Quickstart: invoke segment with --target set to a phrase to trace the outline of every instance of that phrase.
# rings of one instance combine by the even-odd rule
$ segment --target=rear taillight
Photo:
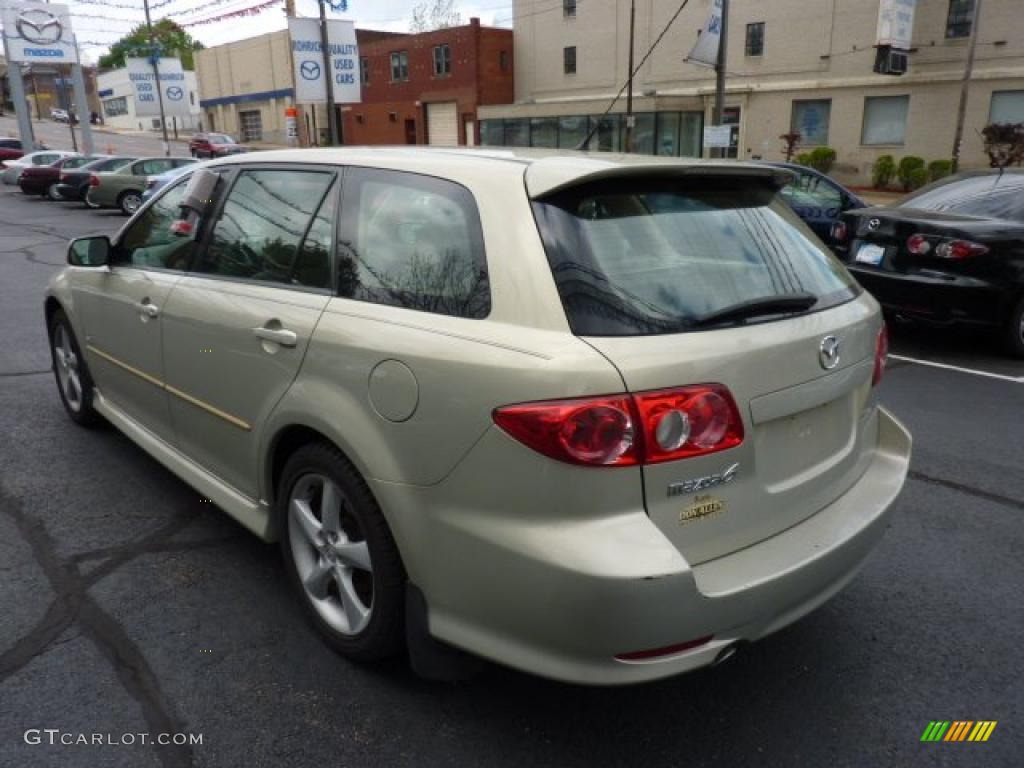
[[[846,242],[848,231],[846,223],[842,221],[837,221],[832,224],[830,233],[832,240],[838,243]]]
[[[876,346],[874,358],[874,367],[872,379],[872,386],[878,385],[882,378],[886,367],[889,348],[887,325],[883,322],[876,339]]]
[[[495,422],[514,438],[546,456],[570,463],[594,466],[627,466],[665,462],[708,454],[737,446],[743,442],[743,424],[734,400],[726,387],[717,383],[641,393],[512,405],[496,409],[493,415]]]
[[[906,244],[907,251],[912,254],[922,256],[933,253],[936,258],[959,260],[986,254],[989,249],[984,245],[970,241],[960,239],[946,238],[940,236],[917,233],[909,237]]]
[[[89,180],[89,187],[99,187],[101,182],[99,177],[95,174],[91,174]]]
[[[957,239],[953,240],[946,240],[935,247],[935,255],[940,258],[949,259],[965,259],[986,254],[989,249],[984,245],[970,241]]]
[[[919,234],[915,234],[908,238],[906,245],[907,249],[911,254],[918,255],[924,255],[931,251],[932,245],[926,236]]]

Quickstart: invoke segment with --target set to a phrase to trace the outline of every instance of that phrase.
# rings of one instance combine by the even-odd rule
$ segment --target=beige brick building
[[[953,148],[956,112],[968,48],[973,0],[917,0],[907,74],[899,76],[874,74],[880,4],[891,0],[730,0],[726,122],[734,122],[735,157],[777,160],[784,158],[780,135],[795,129],[804,135],[804,146],[829,145],[839,152],[834,174],[849,181],[866,182],[873,161],[882,154],[923,156],[926,160],[949,158]],[[515,0],[515,105],[480,108],[482,141],[487,143],[573,147],[627,79],[629,0]],[[714,97],[714,71],[684,62],[708,15],[713,0],[690,0],[634,81],[635,151],[692,157],[702,153],[701,128],[711,120]],[[979,130],[990,121],[1024,121],[1024,0],[983,0],[978,28],[978,43],[965,124],[962,166],[987,166]],[[677,0],[636,0],[636,59],[638,63],[681,3]],[[624,96],[600,127],[595,144],[606,150],[622,148]]]

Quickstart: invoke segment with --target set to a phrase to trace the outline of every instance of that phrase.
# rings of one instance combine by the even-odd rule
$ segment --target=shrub
[[[915,169],[919,169],[923,170],[927,179],[927,171],[925,168],[925,162],[922,158],[915,156],[906,156],[900,160],[897,174],[905,192],[912,190],[911,183],[911,176]]]
[[[837,154],[835,150],[829,147],[816,147],[810,152],[809,165],[816,170],[826,175],[831,169],[836,159]]]
[[[881,155],[875,162],[872,167],[872,184],[877,189],[882,189],[888,186],[896,172],[896,164],[893,155]]]
[[[797,164],[808,167],[811,167],[812,157],[811,153],[805,152],[797,155],[796,160]]]
[[[952,162],[949,160],[936,160],[929,163],[927,167],[927,172],[929,181],[935,181],[950,175],[952,171]]]
[[[929,179],[927,169],[923,167],[915,167],[910,170],[908,178],[908,191],[913,191],[927,184]]]

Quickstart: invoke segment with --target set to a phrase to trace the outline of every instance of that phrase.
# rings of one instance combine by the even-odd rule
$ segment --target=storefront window
[[[553,148],[558,146],[558,119],[554,117],[531,118],[531,138],[530,145],[534,147]]]
[[[679,156],[679,150],[680,114],[673,112],[663,112],[657,114],[657,143],[656,154],[666,156]]]
[[[800,134],[801,138],[798,143],[803,146],[823,146],[828,144],[831,99],[822,100],[796,100],[792,102],[792,113],[791,130]]]
[[[480,120],[481,145],[490,146],[502,146],[504,143],[504,129],[503,120],[499,119]]]
[[[639,154],[655,154],[655,117],[654,113],[642,113],[634,115],[635,121],[632,140],[632,152]],[[624,150],[627,149],[624,145]]]
[[[528,147],[530,144],[529,127],[529,120],[524,118],[509,118],[504,120],[504,146]]]
[[[701,157],[702,151],[703,114],[699,112],[683,112],[681,118],[680,155],[684,157]]]
[[[613,114],[604,116],[593,116],[592,119],[598,122],[598,129],[587,148],[591,150],[608,151],[616,152],[621,151],[621,115]]]
[[[586,116],[565,116],[559,118],[558,147],[568,149],[575,149],[583,142],[589,129],[589,118]]]

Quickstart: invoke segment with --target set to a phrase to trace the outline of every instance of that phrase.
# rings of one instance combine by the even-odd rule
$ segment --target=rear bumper
[[[941,275],[905,274],[858,267],[852,263],[847,266],[864,288],[889,312],[917,321],[939,325],[1002,325],[1008,315],[1011,293],[1008,288],[982,279],[946,273]]]
[[[465,509],[442,490],[449,482],[473,484],[468,475],[486,471],[473,461],[480,444],[446,481],[429,489],[378,483],[375,488],[392,524],[412,580],[424,591],[429,607],[429,630],[438,639],[495,661],[550,678],[585,684],[627,684],[662,678],[711,664],[724,649],[739,642],[756,640],[798,619],[834,595],[854,576],[884,532],[892,504],[903,485],[909,465],[911,436],[884,410],[878,409],[873,431],[875,438],[863,475],[846,493],[811,517],[777,535],[735,553],[691,567],[641,510],[569,520],[561,510],[551,510],[551,519],[531,511],[495,520],[488,511]],[[713,640],[692,650],[641,662],[617,660],[616,654],[674,645],[710,635]],[[495,493],[529,497],[531,490],[516,487],[529,479],[488,477]],[[481,441],[508,439],[494,432]]]
[[[75,185],[60,183],[57,187],[58,193],[67,200],[77,200],[83,197],[81,185]],[[85,185],[87,190],[88,189],[86,181]]]

